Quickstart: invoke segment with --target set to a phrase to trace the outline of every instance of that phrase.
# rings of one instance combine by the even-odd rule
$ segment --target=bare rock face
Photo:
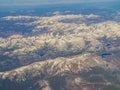
[[[0,89],[3,90],[27,90],[114,90],[118,90],[120,89],[119,86],[120,79],[118,75],[119,75],[119,67],[117,67],[115,63],[112,63],[98,56],[93,54],[87,53],[88,54],[84,54],[71,57],[61,58],[57,58],[53,60],[49,60],[40,62],[37,62],[27,66],[24,66],[14,70],[3,72],[0,73]],[[109,87],[114,88],[112,89],[108,89]],[[117,82],[113,82],[116,80],[117,80]]]

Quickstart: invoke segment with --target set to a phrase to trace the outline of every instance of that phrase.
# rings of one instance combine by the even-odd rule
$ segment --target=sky
[[[112,1],[116,1],[114,0],[0,0],[0,6],[18,6],[31,5],[31,6],[36,5],[50,4],[59,4],[68,3],[72,3],[85,2],[98,2],[109,1],[107,2]]]

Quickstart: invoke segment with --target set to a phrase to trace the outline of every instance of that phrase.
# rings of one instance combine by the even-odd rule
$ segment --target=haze
[[[59,4],[70,3],[74,3],[87,2],[104,2],[108,1],[106,2],[115,1],[119,1],[117,0],[0,0],[0,6],[32,6],[37,5],[50,4]]]

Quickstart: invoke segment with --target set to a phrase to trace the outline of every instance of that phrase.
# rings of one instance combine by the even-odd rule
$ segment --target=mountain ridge
[[[74,77],[79,78],[78,83],[76,84],[81,85],[82,81],[79,81],[81,78],[86,83],[90,84],[89,83],[95,84],[94,81],[94,80],[92,81],[88,80],[90,79],[92,80],[93,77],[101,78],[101,80],[99,81],[95,81],[97,83],[101,85],[101,83],[106,86],[112,85],[112,83],[108,78],[107,80],[106,76],[110,76],[105,73],[105,72],[109,72],[118,71],[119,69],[116,65],[110,62],[108,62],[102,58],[94,54],[87,53],[85,54],[79,55],[66,58],[62,57],[63,58],[57,58],[53,60],[50,60],[39,62],[34,63],[27,66],[24,66],[14,70],[3,72],[0,73],[0,82],[3,82],[1,83],[4,87],[4,82],[6,82],[6,80],[10,82],[14,85],[15,82],[15,85],[18,84],[16,87],[19,87],[19,85],[24,88],[25,89],[29,90],[30,87],[27,87],[27,83],[30,82],[28,83],[32,82],[33,85],[30,84],[30,85],[32,89],[30,90],[33,90],[34,84],[40,81],[40,82],[44,81],[41,84],[39,83],[40,86],[36,88],[41,88],[40,90],[44,90],[45,87],[44,86],[42,89],[42,85],[44,83],[45,83],[50,86],[49,87],[49,88],[53,88],[50,84],[50,79],[56,77],[62,77],[60,78],[67,77]],[[10,90],[14,88],[8,85],[7,87],[11,88]],[[70,90],[75,90],[71,88]],[[52,90],[56,90],[54,89],[49,89]],[[61,90],[60,88],[57,90]],[[67,82],[66,80],[64,83]],[[77,88],[79,87],[74,86]],[[56,83],[58,83],[57,80]],[[60,86],[61,88],[63,87],[61,86]],[[65,87],[68,88],[70,87]],[[34,89],[37,90],[39,89]],[[0,88],[2,88],[1,86]],[[77,90],[79,90],[78,88]],[[82,90],[84,90],[83,88]],[[96,88],[95,90],[97,90]],[[87,74],[88,73],[90,74]],[[89,88],[89,85],[88,86]]]

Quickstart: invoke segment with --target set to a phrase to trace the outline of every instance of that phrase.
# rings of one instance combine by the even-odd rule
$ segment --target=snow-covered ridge
[[[115,40],[119,39],[120,35],[120,23],[119,23],[112,21],[107,21],[96,23],[92,23],[92,21],[90,20],[86,20],[89,18],[91,19],[96,18],[96,19],[101,17],[99,16],[91,14],[89,15],[62,15],[47,17],[28,16],[12,16],[4,17],[4,19],[9,20],[13,19],[15,20],[20,19],[24,19],[24,20],[33,18],[35,21],[28,23],[27,22],[26,25],[35,27],[34,28],[32,31],[34,33],[40,33],[34,36],[23,37],[22,35],[14,35],[4,39],[2,38],[0,38],[0,47],[3,48],[11,48],[16,47],[15,49],[11,51],[11,54],[17,54],[24,53],[36,50],[42,48],[40,47],[44,47],[46,43],[50,46],[60,51],[67,51],[65,50],[73,51],[78,49],[81,50],[86,49],[86,51],[98,51],[103,49],[104,47],[104,43],[98,39],[100,39],[106,37],[106,39],[110,39],[114,41]],[[82,23],[70,23],[63,22],[67,19],[69,19],[74,21],[74,19],[76,20],[82,21]],[[91,21],[91,24],[89,25],[86,24],[87,21]],[[119,46],[115,47],[113,44],[113,48],[115,48],[119,49],[120,47]],[[47,32],[40,34],[42,33],[39,32],[44,32],[44,30]],[[6,53],[6,52],[7,51],[1,53],[7,54]],[[89,42],[89,44],[87,43],[86,45],[86,42]],[[7,52],[8,55],[10,53],[8,52]],[[69,45],[71,46],[69,49]],[[63,21],[61,21],[62,19]],[[97,47],[99,48],[96,48]]]
[[[0,88],[4,88],[4,90],[32,90],[37,90],[40,88],[40,90],[63,90],[60,85],[60,89],[52,89],[51,80],[52,80],[53,84],[58,82],[65,83],[63,88],[67,88],[65,90],[79,90],[79,89],[83,90],[85,85],[89,88],[86,90],[91,90],[98,90],[98,87],[103,88],[106,86],[113,85],[114,87],[114,80],[117,80],[117,84],[115,84],[119,86],[120,79],[119,78],[119,74],[120,66],[119,62],[120,40],[120,23],[115,21],[111,21],[101,20],[101,16],[90,14],[92,15],[57,15],[48,17],[28,16],[10,16],[2,18],[1,20],[11,21],[12,20],[16,22],[15,25],[24,25],[32,27],[33,29],[27,33],[31,33],[34,35],[27,35],[17,34],[11,35],[6,38],[0,38],[0,58],[1,56],[0,70],[6,72],[0,72]],[[111,57],[107,58],[101,58],[100,56],[110,53]],[[113,80],[105,78],[110,76]],[[93,89],[88,89],[92,87],[88,85],[92,85]],[[95,89],[96,84],[97,85],[97,89]],[[108,90],[110,89],[101,89],[104,90]],[[63,81],[58,79],[64,79]],[[14,89],[14,87],[17,88],[19,89]],[[120,90],[118,89],[112,89],[115,90]],[[96,79],[95,81],[94,83],[94,79]],[[82,54],[87,53],[88,54]],[[114,55],[115,52],[115,57]],[[55,77],[55,82],[54,80]]]
[[[3,80],[7,78],[8,79],[11,81],[13,81],[20,82],[25,81],[32,78],[40,77],[42,79],[43,77],[41,76],[44,76],[44,78],[54,77],[60,75],[60,76],[64,76],[68,74],[66,73],[76,74],[84,71],[87,72],[92,70],[92,68],[97,67],[102,68],[106,70],[111,70],[111,71],[119,69],[115,65],[109,62],[107,62],[103,59],[93,54],[87,53],[89,54],[84,54],[72,57],[66,58],[58,58],[51,60],[50,60],[39,62],[34,63],[27,66],[24,66],[14,70],[3,72],[0,73],[0,79],[4,79]]]

